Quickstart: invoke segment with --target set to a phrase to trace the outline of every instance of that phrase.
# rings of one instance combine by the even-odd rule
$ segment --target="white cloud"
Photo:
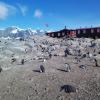
[[[42,11],[38,9],[36,9],[34,13],[34,16],[38,18],[41,18],[43,15]]]
[[[16,12],[16,8],[14,6],[6,4],[7,3],[1,2],[0,3],[0,19],[3,19],[1,20],[5,19],[10,15],[15,13]]]
[[[28,7],[27,6],[18,4],[18,6],[23,16],[25,16],[27,11],[28,11]]]

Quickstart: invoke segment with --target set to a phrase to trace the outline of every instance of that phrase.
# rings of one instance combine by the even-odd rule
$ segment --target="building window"
[[[99,33],[100,31],[100,29],[97,29],[97,33]]]
[[[66,35],[64,34],[66,33],[62,33],[62,36]]]
[[[49,32],[47,35],[50,36]]]
[[[78,30],[78,34],[80,34],[80,30]]]
[[[94,33],[94,29],[91,29],[91,33]]]
[[[60,36],[60,33],[58,33],[58,36]]]
[[[84,35],[86,32],[86,30],[83,30]]]
[[[52,33],[52,37],[54,37],[54,33]]]

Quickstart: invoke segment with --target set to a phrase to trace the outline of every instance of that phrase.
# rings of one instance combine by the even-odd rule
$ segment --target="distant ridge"
[[[30,28],[26,29],[22,29],[15,26],[10,26],[12,27],[8,27],[4,29],[0,29],[0,37],[6,38],[10,37],[8,38],[16,38],[20,37],[24,38],[34,35],[42,35],[46,33],[44,30],[34,30]]]

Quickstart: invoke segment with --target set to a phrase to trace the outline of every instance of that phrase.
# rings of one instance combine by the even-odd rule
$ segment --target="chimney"
[[[66,25],[65,28],[66,30]]]

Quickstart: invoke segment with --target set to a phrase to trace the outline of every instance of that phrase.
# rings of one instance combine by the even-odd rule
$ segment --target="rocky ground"
[[[78,38],[72,39],[60,39],[52,38],[45,36],[35,36],[30,38],[23,41],[17,40],[7,40],[1,39],[0,44],[0,63],[2,71],[1,70],[0,77],[0,100],[100,100],[100,40],[86,39],[83,38],[79,39]],[[76,90],[77,91],[68,93],[63,90],[61,90],[61,87],[65,85],[70,85],[76,88]],[[43,65],[45,69],[45,73],[40,73],[40,65]],[[66,63],[70,66],[70,70],[66,69],[65,65]],[[65,57],[65,52],[64,52],[67,48],[68,54],[67,52],[67,57]],[[22,63],[22,59],[24,59],[24,63]],[[97,65],[99,66],[96,66],[96,60],[97,61]]]

